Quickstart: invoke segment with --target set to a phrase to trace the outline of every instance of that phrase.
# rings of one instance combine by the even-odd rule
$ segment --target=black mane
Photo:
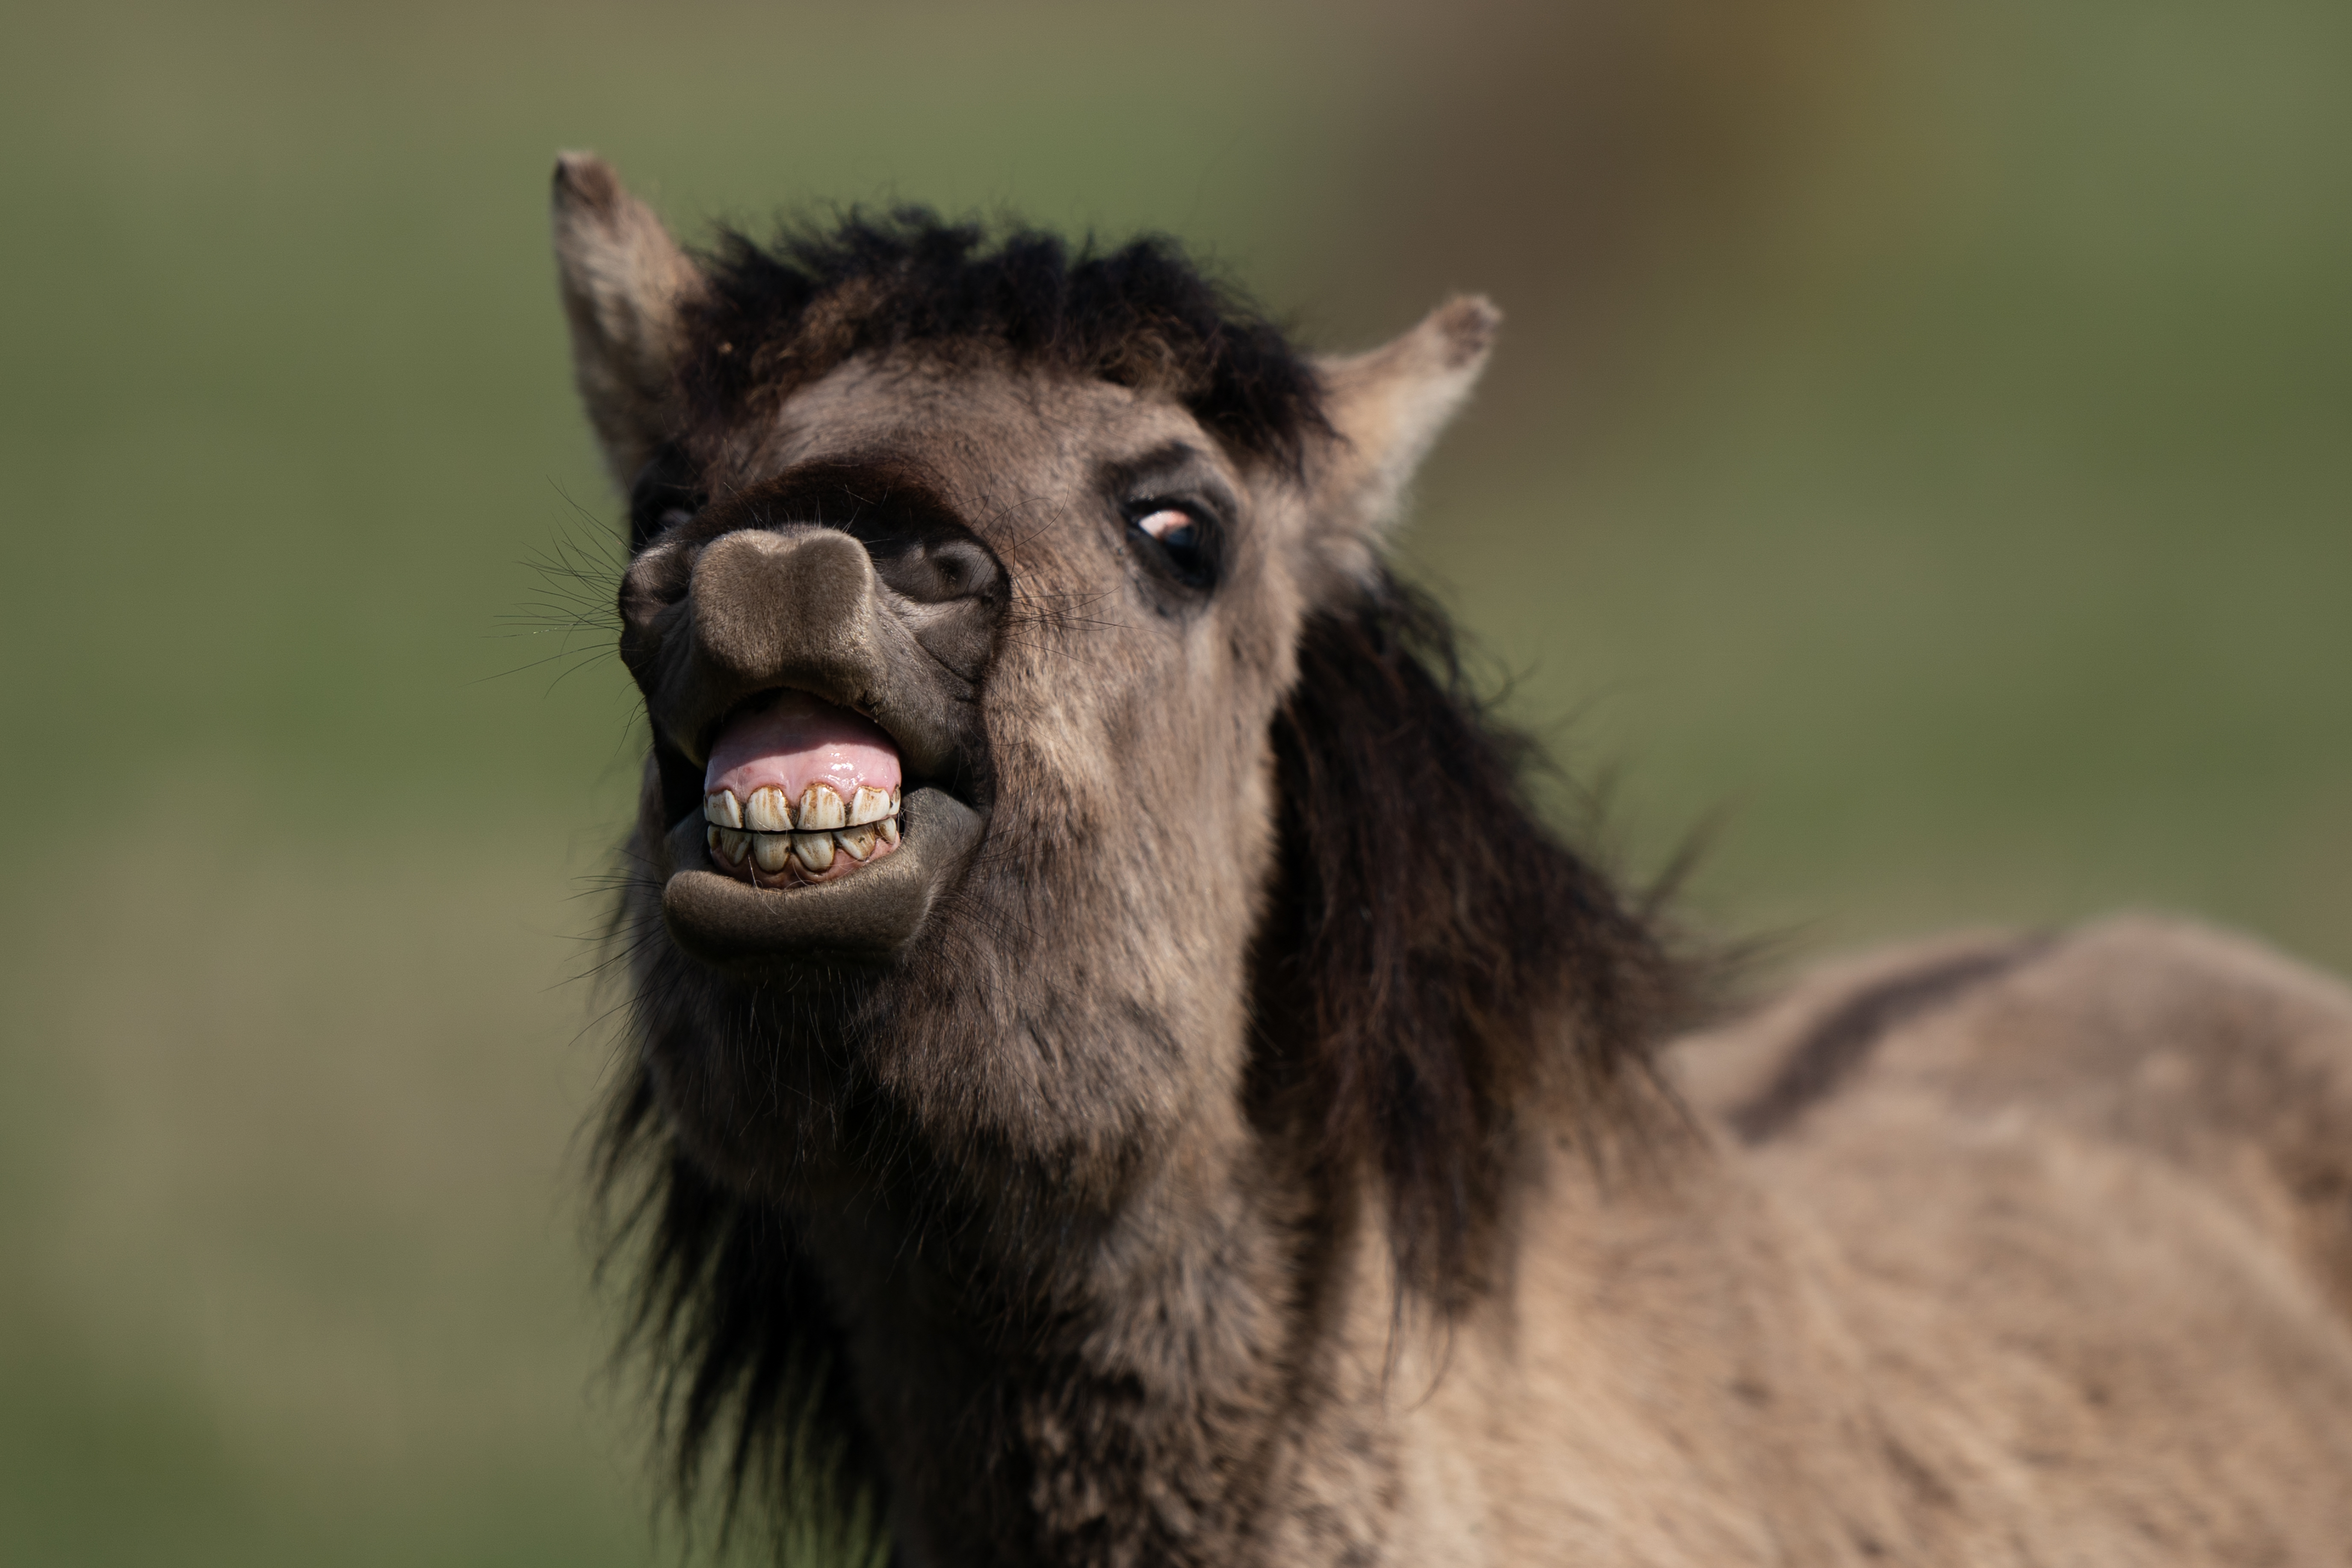
[[[1640,1100],[1612,1091],[1648,1089],[1652,1043],[1691,1007],[1696,977],[1599,868],[1567,847],[1534,809],[1526,784],[1543,759],[1536,742],[1495,718],[1465,673],[1452,624],[1431,598],[1385,574],[1370,593],[1311,616],[1300,637],[1298,679],[1272,726],[1283,790],[1282,864],[1256,948],[1255,1089],[1261,1116],[1288,1131],[1337,1184],[1370,1175],[1380,1193],[1400,1291],[1450,1314],[1483,1294],[1507,1263],[1507,1219],[1524,1136],[1566,1108],[1589,1129],[1643,1112]]]
[[[1146,236],[1108,251],[1031,228],[950,222],[925,207],[906,206],[878,216],[854,210],[829,227],[802,223],[765,247],[730,229],[702,259],[709,292],[688,313],[695,337],[683,374],[689,402],[698,419],[719,422],[752,402],[770,404],[856,354],[918,346],[992,350],[1023,364],[1049,364],[1116,384],[1170,390],[1203,426],[1242,452],[1297,468],[1306,436],[1325,427],[1317,377],[1282,332],[1231,289],[1206,277],[1168,237]]]

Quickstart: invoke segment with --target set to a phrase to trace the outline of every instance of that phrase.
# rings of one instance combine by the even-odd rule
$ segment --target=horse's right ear
[[[1381,347],[1355,355],[1323,357],[1315,362],[1331,435],[1315,454],[1310,477],[1313,521],[1309,544],[1322,570],[1360,588],[1378,582],[1381,552],[1402,507],[1409,480],[1438,436],[1468,397],[1488,357],[1502,314],[1483,296],[1464,296],[1446,301],[1409,331]]]
[[[629,194],[606,163],[586,153],[561,154],[552,179],[551,215],[562,301],[572,334],[576,381],[609,467],[625,492],[657,447],[677,434],[681,417],[676,372],[685,347],[684,307],[705,289],[703,275],[646,205]]]

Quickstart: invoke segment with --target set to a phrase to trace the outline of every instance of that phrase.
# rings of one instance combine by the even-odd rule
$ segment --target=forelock
[[[1204,275],[1170,237],[1149,235],[1108,251],[1026,227],[948,222],[923,207],[902,207],[878,216],[854,210],[830,226],[801,222],[764,247],[730,229],[701,260],[710,288],[689,313],[690,345],[682,372],[689,407],[698,423],[725,424],[751,407],[771,406],[853,356],[909,350],[946,357],[971,355],[1069,372],[1174,396],[1211,432],[1242,454],[1298,470],[1308,434],[1327,429],[1316,374],[1281,331],[1233,289]]]

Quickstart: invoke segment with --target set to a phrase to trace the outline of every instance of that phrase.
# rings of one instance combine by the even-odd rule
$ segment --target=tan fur
[[[1896,1524],[1895,1556],[1936,1562],[2346,1563],[2352,1552],[2352,1299],[2343,1288],[2352,1215],[2352,994],[2249,943],[2186,924],[2128,919],[2065,937],[1887,1030],[1849,1082],[1758,1148],[1724,1156],[1745,1187],[1770,1208],[1832,1318],[1817,1342],[1852,1358],[1842,1398],[1864,1424],[1832,1479],[1857,1496],[1877,1490]],[[1951,960],[1948,943],[1897,952],[1811,978],[1759,1018],[1684,1044],[1675,1055],[1694,1100],[1717,1112],[1744,1104],[1811,1026],[1863,990]]]
[[[1868,989],[1990,944],[1937,942],[1824,970],[1755,1016],[1677,1044],[1670,1060],[1701,1120],[1672,1148],[1629,1164],[1559,1152],[1523,1229],[1517,1289],[1382,1377],[1390,1330],[1378,1268],[1359,1260],[1349,1331],[1330,1358],[1387,1441],[1396,1510],[1379,1561],[1423,1563],[2352,1563],[2352,993],[2243,941],[2183,923],[2129,919],[2069,935],[1888,1030],[1853,1079],[1770,1143],[1745,1149],[1724,1124],[1825,1017]],[[1297,1502],[1267,1562],[1333,1560],[1316,1494],[1372,1492],[1344,1425],[1297,1440]]]
[[[1345,438],[1329,447],[1316,479],[1317,500],[1308,516],[1343,520],[1323,552],[1352,582],[1369,582],[1377,567],[1379,548],[1403,509],[1410,479],[1437,438],[1465,404],[1486,365],[1502,315],[1488,300],[1464,296],[1443,304],[1412,330],[1379,348],[1350,356],[1327,356],[1318,363],[1333,426]]]
[[[699,290],[699,273],[649,209],[623,187],[608,165],[586,153],[566,153],[555,169],[551,214],[562,303],[572,333],[578,387],[615,479],[625,489],[635,479],[655,445],[676,428],[678,417],[671,378],[682,344],[681,307]]]
[[[1322,364],[1333,426],[1300,479],[1227,451],[1165,392],[947,353],[856,356],[771,406],[690,435],[711,495],[739,495],[814,464],[879,461],[918,470],[1003,564],[1013,600],[976,698],[994,767],[986,841],[886,991],[841,1005],[887,1009],[849,1058],[662,938],[659,892],[678,854],[658,769],[650,768],[630,907],[647,1085],[682,1167],[790,1223],[824,1284],[908,1563],[1520,1564],[2352,1563],[2352,995],[2253,945],[2190,926],[2128,920],[2049,940],[1963,937],[1823,970],[1755,1015],[1672,1047],[1665,1082],[1539,1085],[1508,1129],[1516,1177],[1501,1266],[1456,1315],[1399,1288],[1369,1174],[1328,1169],[1248,1083],[1267,1018],[1252,1015],[1251,950],[1273,895],[1279,778],[1268,738],[1315,607],[1364,584],[1412,465],[1470,387],[1496,318],[1482,301],[1457,301],[1384,351]],[[675,433],[658,364],[690,278],[626,195],[583,174],[557,202],[582,385],[619,472]],[[1106,469],[1179,443],[1241,506],[1223,584],[1196,605],[1151,587],[1100,489]],[[639,555],[628,585],[687,625],[681,560],[727,548],[681,524]],[[783,592],[705,608],[752,621]],[[925,606],[883,593],[875,613],[917,622]]]

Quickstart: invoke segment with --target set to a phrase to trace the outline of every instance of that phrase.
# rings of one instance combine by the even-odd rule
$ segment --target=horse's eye
[[[1174,507],[1159,507],[1140,515],[1133,525],[1173,552],[1190,552],[1197,549],[1199,533],[1198,521],[1189,511]]]
[[[1213,515],[1190,502],[1147,499],[1129,503],[1124,510],[1129,529],[1150,542],[1141,552],[1162,574],[1198,592],[1213,587],[1218,573],[1218,533]]]

